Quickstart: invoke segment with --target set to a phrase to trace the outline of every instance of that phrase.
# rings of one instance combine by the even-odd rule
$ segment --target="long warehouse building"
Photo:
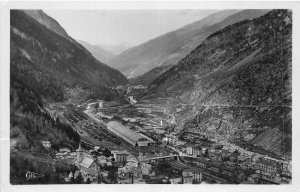
[[[109,131],[110,131],[119,137],[120,137],[126,141],[134,146],[148,146],[153,142],[144,136],[138,133],[133,131],[127,127],[116,121],[112,121],[107,124],[107,127]]]

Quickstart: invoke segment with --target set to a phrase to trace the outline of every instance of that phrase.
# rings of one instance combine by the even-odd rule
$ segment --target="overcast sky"
[[[118,45],[123,44],[131,45],[131,46],[140,44],[167,32],[177,29],[185,25],[201,19],[217,11],[218,10],[44,10],[47,14],[59,22],[63,28],[67,31],[69,35],[78,40],[83,40],[92,44]]]

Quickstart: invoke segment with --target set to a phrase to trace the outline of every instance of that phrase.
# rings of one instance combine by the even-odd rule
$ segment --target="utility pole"
[[[118,175],[117,174],[119,173],[115,172],[114,173],[114,179],[117,184],[118,182]]]
[[[132,183],[133,185],[134,181],[133,179],[135,178],[133,177],[134,175],[132,171],[130,174],[131,175]]]

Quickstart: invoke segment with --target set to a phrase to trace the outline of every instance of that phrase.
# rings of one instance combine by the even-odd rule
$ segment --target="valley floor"
[[[72,126],[72,128],[78,132],[81,138],[81,143],[88,149],[98,148],[103,149],[107,148],[112,151],[125,151],[141,161],[146,162],[155,167],[161,162],[156,157],[163,157],[165,163],[171,163],[168,159],[170,155],[182,157],[191,157],[191,159],[185,159],[186,167],[178,167],[178,163],[169,164],[174,169],[181,172],[188,167],[196,167],[201,168],[203,173],[210,183],[221,181],[220,183],[278,183],[276,184],[290,182],[291,178],[291,161],[285,159],[266,150],[258,150],[257,147],[240,141],[231,141],[221,137],[207,137],[204,133],[189,131],[179,132],[175,132],[176,120],[176,114],[180,113],[187,106],[181,102],[174,105],[174,101],[168,99],[142,100],[130,105],[121,105],[115,102],[93,101],[86,102],[63,108],[61,103],[57,105],[52,105],[51,115]],[[147,140],[151,142],[143,146],[138,146],[138,142],[134,145],[128,141],[125,137],[111,131],[108,127],[111,122],[118,122]],[[270,161],[273,167],[263,171],[261,170],[264,165],[264,161]],[[260,180],[257,176],[257,170],[260,170],[264,180]],[[163,175],[170,173],[161,173]]]

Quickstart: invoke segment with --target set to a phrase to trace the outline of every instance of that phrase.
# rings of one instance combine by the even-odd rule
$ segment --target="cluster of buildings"
[[[132,118],[123,119],[133,128],[130,128],[117,121],[111,121],[107,123],[107,129],[115,135],[121,138],[134,147],[139,147],[150,146],[161,141],[163,145],[177,152],[175,155],[179,155],[185,160],[188,167],[179,169],[179,172],[167,176],[155,171],[155,164],[148,160],[154,157],[162,157],[172,155],[165,150],[153,153],[140,153],[137,157],[125,150],[119,150],[111,151],[111,156],[108,157],[101,154],[96,157],[78,150],[76,153],[76,161],[72,161],[79,169],[84,181],[99,182],[99,177],[104,181],[109,175],[113,174],[115,180],[110,182],[119,183],[182,183],[186,184],[193,183],[201,183],[207,177],[212,177],[219,178],[222,183],[247,183],[254,184],[263,183],[274,184],[289,183],[291,180],[291,164],[287,161],[273,159],[228,143],[216,143],[209,141],[205,135],[191,131],[187,132],[180,136],[174,132],[167,132],[163,131],[164,134],[154,131],[159,129],[155,129],[151,126],[141,128],[134,126],[138,119]],[[104,167],[112,167],[116,170],[112,173],[105,171]],[[45,149],[48,145],[48,142],[42,142]],[[145,129],[145,134],[139,133]],[[75,173],[70,175],[75,178]],[[114,107],[114,102],[110,104]],[[74,157],[74,152],[71,156]]]
[[[129,93],[133,90],[140,90],[145,89],[148,87],[141,85],[130,85],[132,86],[128,86],[127,89],[127,93]]]
[[[191,168],[184,169],[181,173],[182,174],[174,174],[169,176],[161,175],[156,175],[150,176],[147,178],[149,178],[146,182],[146,183],[151,184],[199,184],[203,182],[203,174],[201,169],[195,167],[191,167]]]
[[[165,178],[165,176],[160,175],[155,172],[153,168],[156,164],[149,160],[150,158],[159,157],[170,155],[162,152],[158,152],[154,154],[140,152],[138,156],[134,156],[126,150],[115,150],[111,151],[111,155],[108,157],[103,155],[101,152],[96,155],[92,155],[94,151],[99,151],[98,147],[93,150],[88,151],[81,148],[81,145],[76,152],[71,152],[67,151],[58,153],[57,156],[62,160],[64,157],[64,160],[73,159],[70,161],[66,161],[70,164],[74,164],[78,169],[75,173],[71,172],[66,179],[66,181],[71,181],[73,177],[75,180],[80,174],[83,178],[83,182],[88,183],[97,183],[107,181],[110,183],[129,184],[134,183],[134,184],[151,183],[151,182],[158,183],[166,181],[167,184],[168,182],[175,183],[190,183],[195,182],[195,179],[200,182],[202,175],[198,172],[187,170],[179,176],[175,177]],[[113,181],[108,179],[109,174],[113,175],[115,180]],[[111,173],[107,171],[110,166],[114,171]],[[192,175],[192,178],[189,176]]]
[[[193,157],[195,159],[189,159],[193,161],[192,165],[203,169],[203,171],[219,177],[228,179],[230,182],[241,183],[268,183],[273,184],[290,183],[292,177],[291,174],[291,165],[289,161],[276,159],[248,150],[230,143],[211,142],[202,134],[189,131],[184,133],[181,137],[185,142],[181,143],[181,142],[175,133],[166,134],[162,141],[164,144],[168,145],[175,150],[178,151],[181,156]]]
[[[142,176],[141,169],[136,163],[132,162],[128,162],[125,167],[119,168],[118,171],[118,183],[121,184],[131,184],[138,183],[142,182]]]
[[[80,145],[76,152],[60,152],[56,154],[56,160],[60,160],[66,163],[75,165],[79,169],[75,173],[71,172],[65,180],[68,182],[75,179],[81,174],[84,183],[100,183],[104,182],[109,183],[145,183],[143,176],[148,175],[146,176],[153,175],[152,166],[149,164],[141,162],[139,158],[134,156],[126,150],[115,150],[110,152],[110,156],[108,157],[101,153],[97,147],[94,149],[88,151],[84,149]],[[114,179],[113,181],[108,179],[109,174],[113,175]],[[93,154],[96,150],[97,155]],[[113,172],[106,171],[111,169]]]
[[[283,161],[270,158],[266,156],[251,153],[236,151],[230,151],[220,147],[219,145],[213,148],[202,147],[198,145],[194,146],[187,146],[186,151],[187,156],[195,157],[194,164],[203,169],[215,175],[226,178],[234,182],[243,183],[243,182],[250,183],[258,183],[263,182],[272,184],[289,183],[291,178],[291,167],[288,161]],[[259,175],[259,177],[255,176]]]
[[[172,160],[188,165],[186,167],[178,168],[176,174],[164,175],[157,171],[157,165],[156,157],[161,157],[160,161],[168,162],[167,156],[177,156],[173,154],[158,153],[153,154],[140,152],[138,156],[134,156],[126,150],[114,150],[109,157],[105,156],[101,153],[95,157],[80,148],[75,152],[63,151],[57,154],[63,157],[66,153],[73,157],[73,163],[78,167],[79,171],[83,178],[84,182],[90,181],[92,183],[98,183],[100,177],[102,182],[106,180],[109,174],[114,175],[114,181],[110,180],[111,183],[122,183],[127,184],[136,183],[162,183],[193,184],[205,182],[207,178],[211,178],[215,177],[217,182],[222,183],[236,183],[259,184],[263,183],[268,184],[274,184],[289,183],[291,179],[291,166],[288,162],[280,161],[268,157],[251,155],[250,157],[247,153],[243,153],[236,151],[229,151],[225,149],[220,145],[216,145],[212,148],[197,146],[187,146],[180,158],[182,160],[178,160],[178,154],[176,160]],[[113,173],[109,173],[105,168],[110,167],[115,168]],[[70,174],[69,177],[75,177],[76,174]]]
[[[56,160],[59,160],[71,165],[71,164],[76,166],[78,170],[74,171],[76,172],[71,172],[65,180],[67,182],[71,182],[72,178],[75,181],[80,174],[84,183],[97,183],[105,181],[108,176],[108,172],[107,170],[101,168],[106,168],[113,167],[115,161],[113,156],[108,157],[104,156],[101,152],[96,155],[96,156],[92,153],[98,150],[96,148],[93,150],[88,151],[84,149],[80,145],[76,152],[70,152],[68,151],[64,152],[60,152],[56,154]]]

